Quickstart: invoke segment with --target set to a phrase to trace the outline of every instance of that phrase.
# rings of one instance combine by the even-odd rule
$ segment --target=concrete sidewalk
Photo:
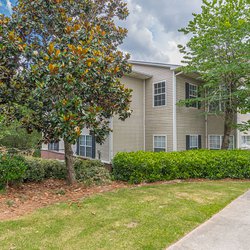
[[[212,218],[191,232],[175,244],[166,249],[171,250],[250,250],[250,190],[238,198],[230,204],[220,212],[212,217]]]

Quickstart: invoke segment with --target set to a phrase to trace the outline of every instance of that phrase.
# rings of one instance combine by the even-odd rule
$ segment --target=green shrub
[[[0,155],[0,187],[3,187],[11,183],[18,181],[22,181],[23,178],[26,170],[27,166],[23,157],[15,155],[16,156],[8,155]]]
[[[45,170],[45,177],[46,179],[50,178],[57,179],[65,179],[66,177],[66,166],[64,161],[54,160],[50,160],[44,159],[42,160]]]
[[[221,150],[217,151],[201,150],[189,150],[191,151],[175,152],[170,153],[160,152],[161,153],[146,152],[118,153],[113,160],[113,174],[116,180],[128,181],[134,183],[159,181],[176,179],[199,178],[215,179],[232,178],[237,178],[241,179],[246,178],[250,178],[250,151],[234,150],[225,151]]]
[[[41,181],[44,179],[52,178],[57,179],[65,179],[66,177],[66,170],[65,163],[62,161],[54,160],[50,160],[33,157],[25,157],[25,161],[26,161],[28,167],[25,173],[25,181],[36,182]]]
[[[29,157],[25,157],[25,162],[26,160],[27,166],[28,166],[26,171],[25,172],[25,181],[33,182],[37,182],[42,181],[45,177],[45,168],[43,162],[43,160],[39,158]]]
[[[34,182],[42,181],[42,180],[50,178],[57,179],[66,179],[66,169],[65,162],[56,160],[51,160],[32,157],[25,157],[25,161],[27,165],[27,170],[26,170],[24,179],[25,181]],[[109,172],[100,161],[92,160],[86,160],[76,159],[74,162],[74,166],[76,173],[76,179],[81,182],[87,185],[95,185],[104,184],[109,182],[111,178]]]
[[[100,161],[96,160],[86,160],[76,159],[74,163],[75,170],[76,174],[76,179],[80,182],[84,183],[86,185],[99,185],[109,183],[111,179],[110,173],[109,172]]]

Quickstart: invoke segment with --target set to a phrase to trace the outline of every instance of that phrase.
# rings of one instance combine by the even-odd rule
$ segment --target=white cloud
[[[128,35],[121,47],[121,49],[131,54],[132,59],[173,63],[178,64],[181,62],[182,56],[179,52],[177,45],[187,43],[187,37],[177,31],[178,29],[184,27],[192,17],[192,12],[197,12],[200,10],[201,0],[156,0],[126,0],[130,13],[130,14],[126,21],[121,25],[126,27],[129,30]]]
[[[12,14],[12,5],[10,1],[11,0],[6,0],[6,6],[10,14]]]

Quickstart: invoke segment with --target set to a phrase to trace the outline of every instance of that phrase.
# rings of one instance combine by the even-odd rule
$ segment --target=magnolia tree
[[[182,69],[186,72],[199,72],[204,82],[201,88],[202,93],[206,95],[191,101],[204,101],[213,107],[210,112],[219,111],[223,113],[225,117],[224,128],[224,134],[222,146],[223,149],[228,149],[230,134],[237,124],[235,119],[237,112],[250,112],[249,102],[249,92],[250,88],[249,83],[249,69],[250,51],[249,36],[250,32],[249,13],[249,1],[245,0],[215,0],[211,1],[203,0],[202,11],[200,14],[193,14],[194,20],[190,21],[187,27],[179,30],[187,35],[192,35],[186,46],[179,46],[181,52],[184,53],[184,62],[187,66]],[[220,110],[214,108],[214,106],[220,107]]]
[[[73,157],[72,146],[80,135],[83,128],[88,128],[95,136],[97,142],[102,143],[110,131],[109,121],[112,116],[117,115],[123,120],[130,116],[129,106],[131,98],[131,90],[126,89],[119,79],[132,70],[128,62],[129,57],[117,49],[127,34],[127,30],[117,26],[114,19],[124,20],[128,14],[126,4],[119,0],[19,0],[17,6],[13,9],[13,13],[9,22],[9,35],[13,34],[21,39],[21,60],[19,61],[22,65],[18,73],[19,80],[29,85],[30,91],[24,105],[29,109],[28,115],[22,114],[21,120],[23,125],[30,130],[37,130],[43,133],[44,142],[57,141],[62,137],[65,147],[65,157],[68,175],[68,182],[71,184],[75,182],[75,175],[73,165]]]

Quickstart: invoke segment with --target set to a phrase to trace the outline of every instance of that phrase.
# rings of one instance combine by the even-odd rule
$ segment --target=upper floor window
[[[153,141],[154,147],[154,152],[159,152],[164,151],[165,153],[166,149],[166,136],[163,136],[157,135],[153,137],[154,139],[154,143]]]
[[[55,151],[59,151],[59,142],[52,142],[48,144],[48,150]]]
[[[166,104],[166,83],[165,81],[161,81],[163,82],[154,83],[154,103],[153,103],[155,107],[160,106],[165,106]]]
[[[190,99],[194,99],[198,97],[198,86],[193,84],[187,83],[186,84],[186,100]],[[199,104],[198,101],[193,102],[186,105],[187,107],[191,107],[198,108]]]
[[[221,135],[209,135],[209,149],[212,149],[217,150],[221,149],[222,144],[223,140],[223,136]],[[234,147],[234,136],[230,136],[229,141],[230,139],[229,148],[229,149],[233,149]]]
[[[209,110],[207,110],[211,113],[224,112],[225,108],[225,106],[224,102],[220,101],[212,101],[214,102],[209,102],[209,107],[208,105]]]

